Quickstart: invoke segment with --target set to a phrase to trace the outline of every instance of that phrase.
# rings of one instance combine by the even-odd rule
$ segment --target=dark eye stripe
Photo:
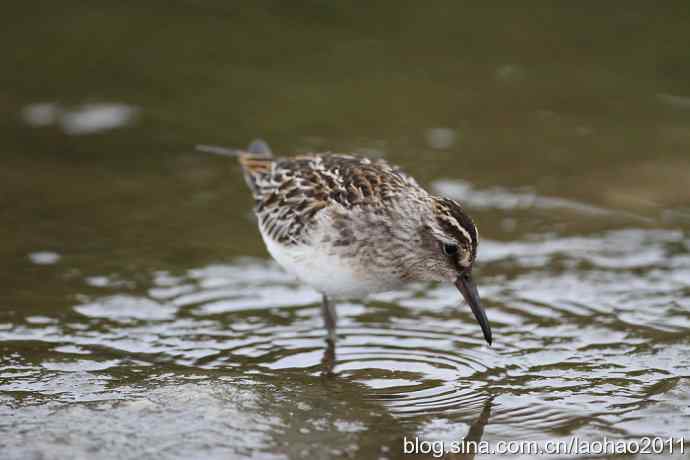
[[[476,255],[476,251],[478,243],[476,226],[470,217],[467,215],[459,204],[453,200],[445,198],[442,202],[446,206],[449,213],[467,233],[470,237],[470,241],[467,242],[472,254],[472,259],[474,259]],[[463,240],[467,239],[464,234],[460,233],[456,230],[455,234]],[[447,222],[443,222],[451,231],[454,226]]]
[[[458,246],[454,244],[443,244],[442,247],[443,251],[446,256],[453,256],[457,255],[458,251]]]

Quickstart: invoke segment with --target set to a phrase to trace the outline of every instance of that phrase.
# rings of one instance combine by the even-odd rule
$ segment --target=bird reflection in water
[[[486,453],[487,445],[482,443],[482,439],[486,425],[488,424],[493,403],[493,395],[485,400],[481,413],[472,423],[465,438],[460,441],[419,441],[416,436],[414,442],[404,438],[403,442],[405,445],[402,452],[406,458],[440,458],[456,460],[470,460],[475,459],[476,455]]]
[[[335,359],[335,345],[334,341],[330,339],[326,339],[326,347],[321,361],[322,371],[322,375],[327,376],[332,376],[334,367]]]
[[[475,421],[471,425],[469,430],[466,436],[463,440],[462,445],[466,447],[467,452],[463,453],[449,453],[445,458],[456,460],[471,460],[475,458],[479,444],[483,437],[485,426],[488,424],[493,403],[493,396],[489,396],[485,401],[482,411]]]

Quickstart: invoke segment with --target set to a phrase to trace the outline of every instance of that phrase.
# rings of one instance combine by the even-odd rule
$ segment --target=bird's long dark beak
[[[481,305],[479,295],[476,287],[472,279],[470,271],[468,270],[459,275],[456,280],[455,285],[462,294],[465,300],[471,308],[474,315],[482,329],[485,340],[486,340],[490,346],[492,342],[492,334],[490,325],[483,308]]]

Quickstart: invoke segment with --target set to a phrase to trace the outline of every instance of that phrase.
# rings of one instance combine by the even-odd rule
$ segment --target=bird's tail
[[[194,147],[198,151],[206,153],[234,158],[236,158],[241,161],[242,157],[257,158],[272,158],[272,152],[268,144],[263,139],[256,139],[251,142],[246,150],[236,149],[213,145],[198,144]]]
[[[270,147],[267,142],[261,139],[254,139],[249,145],[247,149],[247,153],[259,156],[272,157],[272,152]]]
[[[274,160],[271,149],[267,143],[261,139],[256,139],[250,143],[246,150],[230,149],[225,147],[210,145],[196,145],[196,150],[206,153],[228,157],[237,158],[243,170],[245,181],[252,191],[256,198],[260,193],[260,188],[257,183],[262,176],[270,172],[271,166]]]

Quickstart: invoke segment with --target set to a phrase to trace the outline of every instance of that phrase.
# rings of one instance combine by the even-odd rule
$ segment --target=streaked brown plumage
[[[256,213],[269,236],[284,244],[294,244],[305,243],[308,239],[309,227],[316,222],[316,214],[325,208],[334,207],[344,210],[356,208],[365,208],[373,212],[385,211],[387,204],[399,197],[401,191],[419,187],[413,179],[382,160],[373,161],[348,155],[314,154],[285,159],[276,159],[245,155],[240,157],[246,180],[256,200]]]

